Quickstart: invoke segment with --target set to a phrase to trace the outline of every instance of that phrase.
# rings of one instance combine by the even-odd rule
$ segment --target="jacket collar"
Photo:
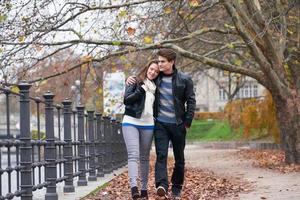
[[[167,76],[171,76],[174,77],[178,72],[178,71],[175,67],[173,70],[173,73],[169,75],[165,75]],[[160,78],[164,76],[164,73],[162,72],[160,72],[159,75]]]

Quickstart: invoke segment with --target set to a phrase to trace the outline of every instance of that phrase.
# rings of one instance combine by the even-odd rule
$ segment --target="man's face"
[[[173,68],[174,60],[170,61],[167,60],[167,58],[160,56],[159,55],[158,60],[159,70],[165,74],[172,74],[173,72]]]

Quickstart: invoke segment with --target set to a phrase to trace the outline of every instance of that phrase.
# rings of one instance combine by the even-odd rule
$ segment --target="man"
[[[168,186],[169,188],[167,169],[167,163],[169,142],[172,142],[174,158],[175,158],[175,164],[171,180],[172,184],[172,197],[175,199],[180,199],[182,187],[184,180],[184,170],[185,164],[184,153],[185,145],[186,129],[190,127],[193,119],[196,103],[195,98],[195,94],[193,90],[193,83],[190,77],[182,72],[178,71],[175,66],[176,57],[176,53],[169,49],[160,49],[157,54],[160,73],[157,78],[156,83],[157,87],[155,97],[154,109],[155,125],[154,136],[156,152],[155,177],[156,188],[158,196],[167,196]],[[127,84],[134,80],[128,77]]]

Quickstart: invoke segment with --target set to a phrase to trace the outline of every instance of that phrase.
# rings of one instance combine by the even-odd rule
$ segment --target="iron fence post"
[[[87,110],[88,116],[88,130],[89,148],[89,175],[88,180],[91,181],[96,181],[97,179],[95,169],[95,148],[94,123],[94,112],[96,111],[89,110],[88,112]]]
[[[122,159],[121,155],[122,151],[121,146],[121,133],[120,128],[121,130],[121,124],[119,120],[117,123],[117,147],[118,151],[117,156],[117,162],[118,168],[122,167]]]
[[[103,169],[103,139],[102,135],[103,131],[101,127],[102,127],[102,118],[100,113],[96,113],[96,127],[97,143],[97,147],[96,145],[98,157],[97,162],[97,177],[102,177],[104,176]]]
[[[85,116],[84,113],[84,109],[85,107],[81,105],[77,106],[78,127],[78,138],[79,144],[77,149],[78,151],[77,155],[79,156],[78,167],[78,169],[80,173],[78,183],[77,181],[78,186],[86,186],[87,184],[86,175],[85,160],[85,140],[84,136],[85,132],[84,120]]]
[[[72,151],[72,145],[71,126],[72,109],[71,105],[72,103],[69,99],[65,99],[62,103],[63,105],[64,125],[64,140],[66,143],[64,146],[64,150],[63,152],[64,158],[66,161],[64,164],[64,176],[65,176],[69,177],[65,180],[64,192],[67,193],[74,192],[75,190],[73,183],[73,164],[72,160],[73,156]]]
[[[109,173],[112,173],[113,171],[113,126],[112,121],[110,116],[108,123],[108,139],[107,144],[108,142],[108,149],[109,161],[108,170],[109,168]]]
[[[104,173],[106,174],[110,174],[108,173],[112,172],[112,160],[111,143],[111,128],[110,117],[106,116],[104,118],[104,152]]]
[[[45,172],[45,180],[50,183],[47,187],[45,197],[46,200],[56,200],[58,199],[58,195],[56,191],[56,180],[57,176],[56,165],[56,149],[55,145],[54,128],[54,124],[53,99],[55,95],[52,93],[48,91],[43,96],[45,100],[45,116],[46,134],[46,138],[45,159],[46,163]]]
[[[32,149],[31,145],[30,128],[30,109],[29,90],[31,86],[30,84],[26,83],[23,82],[18,85],[20,92],[21,96],[20,97],[20,120],[20,134],[20,139],[21,143],[20,150],[20,164],[23,168],[21,170],[21,190],[27,191],[25,193],[21,194],[21,200],[32,200],[32,171],[31,167],[32,163],[31,154]]]
[[[116,136],[117,138],[116,130],[117,132],[116,125],[117,121],[114,119],[112,119],[111,122],[111,128],[112,132],[111,134],[112,138],[111,136],[112,150],[112,170],[116,170],[118,168],[117,165],[117,140]]]

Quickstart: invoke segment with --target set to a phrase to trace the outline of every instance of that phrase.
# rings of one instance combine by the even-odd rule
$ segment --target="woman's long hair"
[[[147,72],[151,64],[152,65],[153,63],[158,64],[158,61],[153,59],[154,60],[150,60],[145,67],[144,66],[138,74],[137,77],[137,82],[139,83],[145,80],[147,76]]]

